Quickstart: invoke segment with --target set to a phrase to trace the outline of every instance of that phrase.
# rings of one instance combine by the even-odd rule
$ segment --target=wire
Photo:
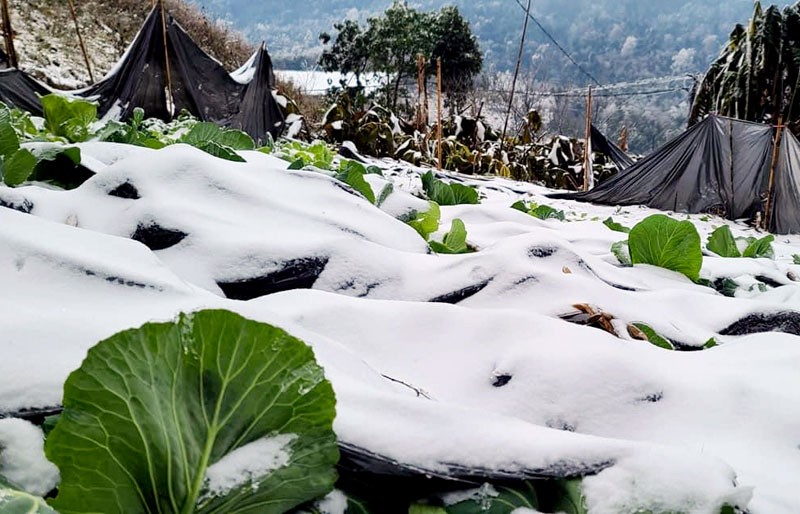
[[[526,14],[539,28],[544,33],[546,37],[552,41],[555,45],[580,71],[598,86],[602,86],[602,84],[590,73],[583,68],[561,45],[541,24],[531,13],[527,11],[524,5],[518,0],[514,0],[517,4]]]

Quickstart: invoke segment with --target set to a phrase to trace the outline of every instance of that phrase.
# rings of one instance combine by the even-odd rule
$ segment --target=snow
[[[18,419],[0,419],[0,476],[4,477],[30,494],[42,496],[51,491],[57,484],[59,480],[59,470],[44,457],[44,437],[41,429],[24,420]]]
[[[291,445],[298,437],[294,434],[279,434],[274,436],[259,439],[234,450],[207,468],[204,480],[204,496],[224,496],[234,489],[250,484],[254,488],[258,488],[258,481],[271,472],[286,466],[291,460]]]
[[[118,331],[202,308],[224,308],[283,328],[312,346],[337,394],[335,429],[340,441],[428,474],[446,474],[478,468],[488,477],[590,474],[583,487],[594,512],[633,512],[636,507],[704,513],[728,501],[755,514],[792,514],[800,500],[800,373],[798,336],[774,332],[725,337],[719,332],[749,314],[800,311],[800,268],[791,259],[800,249],[800,236],[782,236],[774,243],[775,259],[727,259],[706,255],[701,275],[706,278],[734,277],[746,286],[762,275],[780,286],[738,290],[735,298],[727,298],[676,273],[650,266],[620,267],[610,245],[627,237],[601,224],[609,216],[629,227],[656,211],[635,206],[622,209],[546,199],[546,188],[505,180],[445,174],[441,177],[479,187],[482,204],[443,207],[439,238],[455,217],[463,219],[476,254],[436,255],[400,218],[429,207],[420,197],[420,169],[390,161],[368,161],[383,168],[385,177],[366,177],[377,196],[390,183],[394,190],[378,209],[327,175],[312,171],[287,171],[288,163],[258,152],[243,152],[246,163],[223,162],[182,144],[155,151],[102,143],[80,144],[83,155],[91,157],[98,174],[73,192],[31,185],[14,189],[0,187],[0,202],[30,206],[30,214],[0,208],[0,352],[0,413],[59,405],[63,382],[92,345]],[[219,284],[256,279],[305,258],[325,263],[307,289],[288,290],[245,301],[226,299]],[[210,490],[221,491],[253,476],[252,457],[265,449],[255,445],[221,461],[209,477]],[[720,346],[696,352],[671,352],[627,337],[625,326],[641,321],[682,346],[700,349],[712,336]],[[621,337],[560,319],[584,302],[615,317]],[[187,236],[169,248],[152,250],[130,238],[139,227],[155,225],[184,232]],[[508,207],[519,198],[563,208],[569,221],[539,220]],[[747,227],[710,216],[675,214],[693,220],[704,240],[717,225],[729,224],[735,236],[762,235]],[[137,189],[137,200],[108,195],[125,182]],[[466,288],[473,292],[454,305],[435,302]]]
[[[338,72],[325,72],[318,70],[275,70],[276,77],[280,80],[293,83],[297,87],[301,89],[308,94],[320,96],[324,95],[331,87],[340,87],[341,81],[344,79],[347,86],[354,87],[356,84],[355,76],[351,74],[345,75]],[[374,73],[367,73],[361,76],[361,81],[367,91],[374,91],[387,81],[384,74]]]

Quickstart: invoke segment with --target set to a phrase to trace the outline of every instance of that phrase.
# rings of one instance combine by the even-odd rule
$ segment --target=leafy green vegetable
[[[515,510],[521,508],[538,509],[539,505],[537,492],[532,482],[521,482],[518,487],[492,486],[485,484],[475,492],[471,498],[449,506],[445,508],[446,514],[510,514]]]
[[[449,184],[437,179],[431,170],[421,176],[424,191],[430,201],[433,201],[440,205],[480,204],[479,195],[475,188],[456,183]]]
[[[28,149],[19,149],[3,160],[1,172],[4,182],[10,186],[16,186],[26,181],[32,175],[37,163],[36,157]]]
[[[457,254],[468,253],[471,251],[466,242],[467,232],[464,224],[462,220],[456,218],[452,220],[450,231],[444,236],[442,244],[433,240],[429,242],[430,248],[437,253],[446,254]]]
[[[608,217],[607,219],[603,221],[603,224],[613,231],[625,233],[629,233],[630,229],[617,222],[614,221],[612,217]]]
[[[728,225],[723,225],[713,231],[706,245],[707,249],[722,257],[741,257],[738,247],[737,249],[736,241]]]
[[[792,256],[793,260],[793,264],[798,265],[800,265],[800,255],[798,254],[793,254]]]
[[[273,149],[277,156],[294,164],[300,159],[303,164],[298,168],[290,168],[293,169],[299,169],[308,165],[312,165],[321,169],[331,171],[334,155],[326,143],[321,141],[317,141],[310,145],[294,141],[286,144],[282,144],[277,150]]]
[[[83,142],[89,139],[92,134],[91,127],[97,119],[97,105],[88,101],[71,98],[58,94],[51,94],[42,96],[41,101],[44,113],[45,127],[55,136],[64,138],[71,142]]]
[[[566,219],[565,213],[550,206],[546,205],[540,205],[534,202],[529,204],[524,201],[520,200],[511,205],[511,208],[515,209],[542,220],[551,219],[557,219],[563,221]]]
[[[14,154],[20,147],[20,142],[17,134],[10,122],[10,116],[6,111],[5,116],[0,116],[0,156],[7,158]]]
[[[136,512],[174,514],[235,512],[277,514],[329,492],[337,476],[333,467],[339,457],[332,426],[335,401],[333,391],[308,346],[278,328],[245,319],[227,311],[210,310],[182,316],[174,323],[151,323],[116,334],[92,348],[80,368],[69,376],[64,387],[64,412],[46,442],[46,454],[60,469],[62,481],[53,506],[63,514],[94,512],[109,514]]]
[[[634,226],[630,233],[628,241],[632,264],[644,263],[676,271],[683,274],[693,281],[697,281],[702,264],[702,253],[699,234],[693,224],[689,221],[679,221],[662,214],[657,214],[649,217]]]
[[[707,341],[706,342],[703,346],[704,349],[709,349],[718,346],[718,344],[715,339],[715,338],[712,337]]]
[[[558,500],[552,511],[557,512],[562,512],[565,514],[589,514],[581,490],[581,479],[572,479],[570,480],[559,480],[557,483],[561,490],[561,494],[558,495]]]
[[[198,143],[194,145],[198,149],[215,157],[226,160],[236,162],[247,162],[231,148],[220,144],[214,141],[205,141],[207,142]]]
[[[774,253],[772,249],[771,244],[776,238],[771,234],[759,239],[753,238],[747,238],[749,244],[742,253],[742,257],[757,258],[774,258]]]
[[[350,160],[343,160],[340,164],[340,170],[335,178],[347,184],[358,192],[367,199],[370,203],[375,204],[376,200],[372,188],[364,178],[367,169],[359,162]]]
[[[658,347],[669,350],[675,350],[674,345],[667,339],[658,334],[656,331],[646,324],[642,323],[633,323],[633,325],[643,332],[647,338],[650,343]]]
[[[632,266],[632,262],[628,242],[627,240],[623,240],[612,244],[611,251],[613,255],[615,255],[620,263],[626,266]]]
[[[511,205],[511,208],[525,213],[527,214],[529,209],[525,202],[522,200],[518,200]]]
[[[542,220],[553,219],[557,219],[561,221],[565,221],[565,215],[563,211],[559,210],[547,205],[539,205],[533,209],[529,213],[530,215]]]
[[[5,514],[59,514],[54,510],[48,506],[44,499],[24,492],[0,476],[0,513]]]
[[[375,206],[379,207],[383,204],[394,191],[394,187],[392,183],[387,183],[383,188],[375,202]]]
[[[429,239],[430,234],[438,230],[440,217],[440,209],[437,203],[431,201],[429,204],[429,208],[427,211],[420,213],[415,213],[412,219],[407,221],[406,223],[416,230],[426,241]]]

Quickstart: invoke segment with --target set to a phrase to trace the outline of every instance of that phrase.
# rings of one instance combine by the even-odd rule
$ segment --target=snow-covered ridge
[[[335,428],[341,443],[435,475],[478,469],[487,476],[567,476],[594,473],[583,488],[593,512],[631,512],[640,507],[716,513],[724,502],[748,507],[752,514],[792,513],[800,502],[800,454],[796,432],[800,422],[800,346],[796,335],[773,332],[724,337],[722,330],[748,315],[798,311],[800,287],[786,277],[800,272],[790,255],[800,252],[800,239],[784,236],[775,244],[776,260],[706,258],[701,276],[771,276],[779,287],[742,292],[739,298],[726,298],[673,272],[647,266],[620,268],[609,248],[623,236],[600,223],[609,215],[629,226],[655,211],[636,208],[624,210],[543,199],[544,188],[501,180],[446,176],[477,186],[483,198],[482,204],[444,207],[439,239],[454,217],[463,219],[476,254],[434,255],[417,233],[396,217],[419,207],[419,170],[389,162],[378,163],[395,190],[380,210],[336,180],[314,171],[288,171],[284,161],[257,152],[243,154],[248,163],[222,161],[182,144],[155,151],[94,143],[81,148],[98,165],[98,174],[74,191],[58,191],[34,185],[13,189],[0,186],[0,205],[24,206],[29,213],[0,208],[0,275],[5,293],[0,299],[0,413],[60,404],[62,383],[94,343],[122,329],[206,307],[224,308],[283,328],[310,344],[334,387],[338,401]],[[578,303],[592,304],[623,323],[643,322],[687,348],[699,349],[713,336],[721,345],[701,352],[673,352],[560,319]],[[520,198],[565,208],[571,221],[539,220],[508,207]],[[690,216],[704,236],[724,220]],[[731,224],[737,236],[751,229]]]

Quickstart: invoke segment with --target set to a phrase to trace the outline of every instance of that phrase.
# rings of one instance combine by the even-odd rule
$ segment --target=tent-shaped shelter
[[[592,124],[591,127],[591,148],[593,152],[597,152],[603,154],[608,157],[611,161],[617,167],[619,171],[623,171],[632,165],[635,161],[617,145],[606,137],[603,133]]]
[[[118,63],[100,82],[79,91],[53,91],[20,70],[0,70],[0,101],[38,115],[42,113],[39,96],[50,93],[61,93],[98,102],[98,116],[108,119],[128,119],[137,107],[144,109],[145,116],[159,118],[168,121],[183,110],[202,120],[244,130],[256,140],[263,141],[268,133],[275,138],[283,131],[285,120],[273,94],[275,82],[271,61],[263,44],[241,71],[229,74],[221,64],[203,51],[170,15],[163,16],[158,6],[150,13],[136,37]]]
[[[633,205],[642,204],[658,209],[692,213],[713,213],[732,219],[754,216],[756,212],[762,211],[770,189],[770,175],[776,129],[770,126],[717,116],[710,116],[650,155],[588,192],[549,195],[554,198],[562,198],[611,205]],[[788,130],[780,140],[777,164],[774,169],[774,182],[767,228],[773,233],[800,233],[800,143]]]

